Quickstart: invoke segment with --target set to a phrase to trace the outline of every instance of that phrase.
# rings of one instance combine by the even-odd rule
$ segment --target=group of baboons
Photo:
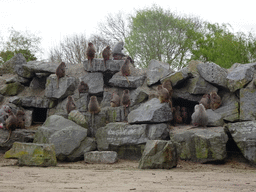
[[[206,113],[206,109],[210,109],[214,110],[218,108],[222,104],[221,98],[214,90],[211,93],[203,95],[203,96],[198,105],[195,105],[193,114],[191,116],[191,121],[192,125],[197,127],[199,126],[206,127],[208,121],[208,117]],[[174,106],[172,104],[172,95],[173,91],[171,81],[169,80],[165,80],[162,85],[158,85],[157,90],[160,103],[164,103],[165,102],[169,104],[172,110],[173,116],[172,122],[174,125],[179,124],[190,124],[189,119],[188,109],[186,107]],[[1,111],[2,115],[0,113],[0,128],[5,128],[9,130],[9,134],[8,138],[4,143],[8,141],[10,138],[12,131],[17,128],[25,128],[25,114],[22,110],[18,110],[14,112],[10,107],[6,105]],[[102,54],[104,61],[104,65],[106,68],[106,61],[110,59],[111,54],[115,60],[126,59],[120,70],[121,74],[127,79],[128,84],[130,84],[127,76],[131,75],[130,67],[130,63],[134,63],[130,56],[125,56],[122,52],[123,46],[123,42],[118,42],[114,48],[115,52],[112,54],[109,45],[103,50]],[[117,107],[121,104],[124,108],[125,117],[127,117],[127,113],[126,108],[130,106],[130,99],[129,90],[125,89],[121,98],[119,96],[116,92],[112,92],[112,98],[109,104],[113,107]],[[101,110],[96,96],[91,96],[88,106],[88,110],[92,115],[92,126],[94,123],[94,115],[100,112]],[[90,65],[92,68],[92,62],[95,56],[95,49],[92,43],[88,43],[86,54]],[[59,79],[65,76],[65,70],[66,66],[64,62],[60,62],[62,63],[57,67],[56,71],[57,81],[57,88],[59,88]],[[66,107],[68,115],[71,111],[76,109],[76,105],[72,97],[73,96],[68,96]],[[89,86],[82,80],[78,86],[79,98],[81,93],[85,93],[89,91]]]

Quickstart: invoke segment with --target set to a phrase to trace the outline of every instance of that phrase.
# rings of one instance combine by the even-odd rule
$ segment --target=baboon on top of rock
[[[92,67],[92,60],[94,59],[96,51],[94,45],[90,42],[89,41],[88,46],[86,52],[86,54],[88,61],[89,62],[91,67]]]
[[[64,62],[61,62],[61,63],[57,68],[55,73],[57,77],[57,88],[59,88],[59,80],[60,78],[65,76],[65,70],[66,66]]]

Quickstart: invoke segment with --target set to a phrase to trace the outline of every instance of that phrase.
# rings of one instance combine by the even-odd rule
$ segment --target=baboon
[[[100,112],[101,110],[101,109],[97,100],[97,97],[95,96],[91,96],[90,99],[88,106],[88,110],[92,115],[92,128],[95,122],[94,121],[94,118],[95,120],[94,115]]]
[[[165,102],[169,103],[170,99],[168,90],[167,89],[162,86],[164,85],[158,85],[157,89],[159,96],[160,103],[164,103]]]
[[[210,108],[213,110],[217,110],[215,109],[219,108],[222,103],[221,98],[216,92],[217,91],[212,91],[210,94]]]
[[[86,52],[87,57],[88,59],[88,63],[89,61],[91,68],[92,66],[92,60],[94,59],[96,51],[93,44],[90,42],[89,41],[88,46]]]
[[[106,61],[110,59],[111,53],[110,46],[108,46],[103,50],[102,54],[104,61],[104,65],[106,69]]]
[[[126,108],[130,106],[130,100],[129,91],[130,90],[126,89],[124,90],[123,91],[122,100],[122,104],[124,108],[124,112],[126,118],[127,117]]]
[[[68,96],[68,98],[66,106],[67,113],[69,114],[71,111],[76,109],[76,106],[74,101],[72,97],[73,96]]]
[[[193,126],[199,127],[198,126],[206,127],[208,123],[208,116],[207,116],[205,108],[203,104],[197,104],[199,105],[195,105],[194,110],[194,112],[191,117],[192,118],[192,122]]]
[[[181,107],[181,114],[182,120],[184,124],[187,124],[188,116],[188,112],[186,107]]]
[[[130,83],[127,76],[130,76],[131,73],[129,65],[130,61],[127,57],[126,59],[120,70],[123,76],[126,77],[128,83],[130,86]]]
[[[210,94],[204,94],[200,101],[199,100],[199,104],[203,104],[205,108],[206,109],[210,109]]]
[[[163,87],[167,89],[169,93],[169,97],[172,98],[172,96],[173,90],[172,85],[170,80],[165,80],[162,84]]]
[[[17,127],[17,118],[13,113],[11,110],[9,113],[9,116],[6,121],[6,129],[9,130],[9,135],[6,141],[2,142],[4,143],[8,142],[11,136],[13,129],[14,131]]]
[[[89,86],[83,81],[81,81],[78,87],[79,94],[79,98],[81,93],[85,93],[88,92],[89,88]]]
[[[57,81],[57,88],[59,88],[59,80],[60,78],[65,76],[65,70],[66,66],[64,62],[60,62],[62,63],[57,67],[56,71]]]
[[[172,109],[174,116],[173,114],[174,118],[173,116],[173,121],[175,125],[177,124],[181,124],[182,123],[182,119],[180,110],[180,106],[175,106],[177,107],[173,107]]]
[[[119,95],[114,92],[112,94],[112,98],[110,103],[111,105],[111,107],[118,107],[120,104],[120,99]]]
[[[16,115],[17,119],[17,128],[25,129],[25,114],[22,110],[18,110]]]

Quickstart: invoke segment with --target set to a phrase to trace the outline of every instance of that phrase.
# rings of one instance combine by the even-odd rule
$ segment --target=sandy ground
[[[252,191],[256,191],[256,168],[252,167],[245,163],[234,160],[229,160],[224,164],[202,164],[183,161],[179,161],[177,167],[169,170],[154,169],[144,170],[138,169],[138,161],[119,160],[117,163],[109,165],[103,164],[86,164],[82,161],[73,163],[60,163],[55,167],[48,167],[44,168],[36,167],[21,167],[16,165],[17,160],[4,159],[2,153],[0,156],[0,192],[24,191],[28,192],[33,191],[46,191],[51,192],[62,191],[74,191],[78,192],[83,191],[101,192],[126,191],[156,191],[163,192],[167,191],[180,192],[188,192],[192,191],[197,192],[216,192],[231,192],[242,191],[247,192]]]

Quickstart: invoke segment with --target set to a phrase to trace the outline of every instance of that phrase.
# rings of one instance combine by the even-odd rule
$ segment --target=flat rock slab
[[[95,73],[89,73],[80,78],[80,80],[85,82],[89,87],[89,94],[103,94],[104,89],[104,85],[103,74],[98,72],[93,72]]]
[[[195,162],[199,162],[204,163],[208,162],[224,160],[227,155],[226,148],[226,144],[228,140],[228,136],[224,131],[224,127],[198,128],[191,128],[191,126],[185,126],[181,128],[172,129],[170,132],[170,137],[172,141],[176,144],[178,155],[181,159],[187,160],[191,160]]]
[[[146,78],[146,76],[144,74],[135,76],[132,74],[129,76],[127,76],[129,83],[128,83],[126,78],[123,76],[122,76],[121,72],[117,72],[109,81],[109,84],[115,87],[128,88],[137,88],[141,86],[144,82]]]
[[[177,166],[177,157],[176,148],[172,141],[154,140],[148,140],[146,144],[145,149],[140,160],[139,164],[139,168],[142,169],[169,169]]]
[[[4,158],[11,159],[13,158],[18,159],[18,164],[22,166],[39,166],[43,167],[52,166],[56,166],[57,162],[54,145],[52,144],[43,144],[25,143],[15,142],[10,150],[5,153]]]
[[[172,120],[173,118],[172,114],[171,109],[168,103],[160,103],[159,99],[155,98],[153,98],[140,106],[140,107],[130,112],[128,116],[128,122],[131,124],[138,123],[136,124],[149,123],[162,123],[167,122]]]
[[[92,68],[90,65],[87,59],[83,63],[85,71],[94,72],[104,72],[106,71],[114,73],[119,72],[122,65],[124,64],[125,60],[107,60],[106,63],[106,68],[105,68],[103,59],[101,59],[95,58],[97,59],[93,59],[92,64]]]
[[[243,88],[241,89],[240,90],[240,120],[245,121],[252,120],[256,120],[256,91],[255,89],[247,88]]]
[[[112,164],[116,162],[117,162],[118,158],[117,157],[117,152],[113,151],[94,151],[90,152],[86,152],[84,155],[84,159],[85,163],[95,163],[108,164]]]
[[[235,142],[241,151],[244,157],[249,160],[252,164],[256,165],[256,121],[247,121],[245,122],[230,123],[226,126],[231,135]]]

